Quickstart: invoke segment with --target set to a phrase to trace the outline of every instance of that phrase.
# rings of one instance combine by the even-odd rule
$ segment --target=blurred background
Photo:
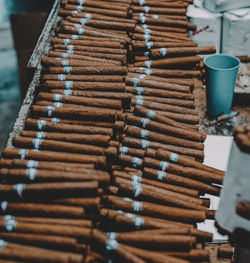
[[[52,0],[0,0],[0,153],[3,148],[9,133],[13,125],[21,103],[22,98],[24,97],[32,76],[27,71],[25,67],[31,55],[54,1]]]

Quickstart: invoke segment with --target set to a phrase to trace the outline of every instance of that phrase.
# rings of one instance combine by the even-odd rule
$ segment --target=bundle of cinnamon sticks
[[[62,19],[50,42],[51,48],[41,59],[42,69],[40,83],[35,100],[29,111],[22,131],[12,139],[13,148],[5,148],[0,161],[0,212],[0,262],[52,262],[56,263],[105,262],[110,259],[114,262],[153,263],[183,263],[208,261],[209,253],[204,248],[204,243],[212,240],[212,234],[198,230],[196,224],[214,216],[214,211],[209,209],[210,201],[204,194],[219,195],[223,172],[213,168],[203,165],[205,134],[198,130],[199,116],[195,106],[194,88],[202,74],[199,54],[215,53],[214,47],[199,47],[187,36],[188,30],[195,30],[195,25],[189,23],[185,14],[190,0],[174,1],[130,0],[62,0],[58,14]]]

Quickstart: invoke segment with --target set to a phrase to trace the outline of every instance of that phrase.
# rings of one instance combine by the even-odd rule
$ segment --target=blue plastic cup
[[[240,60],[236,57],[224,54],[215,54],[213,55],[207,56],[204,60],[206,76],[206,81],[207,87],[206,91],[207,103],[207,112],[210,117],[216,117],[221,114],[229,114],[231,110],[232,103],[234,94],[234,90],[240,63]]]

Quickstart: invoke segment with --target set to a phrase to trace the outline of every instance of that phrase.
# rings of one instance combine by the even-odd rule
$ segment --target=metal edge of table
[[[55,0],[55,2],[45,24],[43,31],[41,33],[34,50],[28,63],[27,66],[28,69],[34,69],[34,74],[32,80],[29,86],[25,97],[23,101],[12,129],[8,137],[7,141],[5,145],[6,148],[14,148],[12,141],[15,136],[18,136],[23,129],[25,124],[25,120],[28,114],[35,97],[40,80],[42,69],[41,63],[40,63],[42,56],[46,55],[50,48],[50,40],[53,34],[56,25],[58,21],[58,17],[57,16],[60,4],[60,0]]]

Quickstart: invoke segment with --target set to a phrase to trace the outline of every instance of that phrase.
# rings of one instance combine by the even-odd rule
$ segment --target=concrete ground
[[[48,12],[53,1],[51,0],[0,0],[0,155],[6,142],[9,133],[12,128],[18,112],[21,103],[19,85],[18,66],[16,53],[14,47],[10,21],[10,15],[14,13],[33,12],[39,12],[44,11]]]
[[[5,15],[7,13],[1,11],[4,10],[2,6],[2,1],[0,1],[0,38],[1,39],[0,44],[0,152],[1,152],[6,142],[9,133],[11,129],[16,118],[17,113],[20,106],[20,95],[18,79],[18,70],[16,54],[14,47],[13,42],[10,23]]]

